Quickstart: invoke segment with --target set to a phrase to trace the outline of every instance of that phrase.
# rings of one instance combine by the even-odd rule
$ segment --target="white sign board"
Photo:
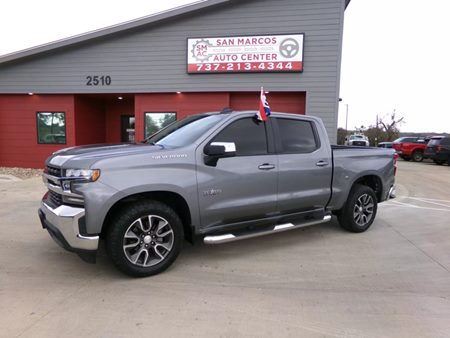
[[[187,73],[217,73],[250,72],[303,72],[303,52],[304,34],[290,34],[288,35],[270,35],[254,36],[189,38],[187,41]]]

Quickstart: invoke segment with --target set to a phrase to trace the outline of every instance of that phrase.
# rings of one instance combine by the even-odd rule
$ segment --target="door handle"
[[[263,164],[258,166],[258,169],[263,170],[271,170],[275,168],[275,165],[267,163],[265,163]]]
[[[323,167],[328,165],[328,162],[324,161],[320,160],[322,161],[318,161],[316,164],[316,166]]]

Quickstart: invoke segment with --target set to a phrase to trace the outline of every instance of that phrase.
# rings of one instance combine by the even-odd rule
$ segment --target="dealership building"
[[[323,120],[331,141],[336,142],[340,73],[344,12],[350,0],[205,0],[121,24],[0,57],[0,166],[42,168],[46,157],[60,148],[86,144],[142,141],[145,137],[171,122],[199,112],[220,111],[226,107],[236,110],[258,110],[261,86],[265,91],[272,111],[319,116]]]

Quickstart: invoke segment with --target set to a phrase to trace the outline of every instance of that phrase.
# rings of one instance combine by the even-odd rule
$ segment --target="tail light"
[[[400,156],[396,153],[394,153],[393,158],[394,172],[394,176],[396,175],[397,169],[397,161],[399,157]]]

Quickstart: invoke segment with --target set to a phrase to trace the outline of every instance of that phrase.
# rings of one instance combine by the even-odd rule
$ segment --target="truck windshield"
[[[196,140],[209,129],[224,119],[227,115],[213,114],[215,115],[194,115],[173,123],[156,133],[152,135],[143,142],[160,145],[167,147],[174,148],[179,147],[193,143]]]

